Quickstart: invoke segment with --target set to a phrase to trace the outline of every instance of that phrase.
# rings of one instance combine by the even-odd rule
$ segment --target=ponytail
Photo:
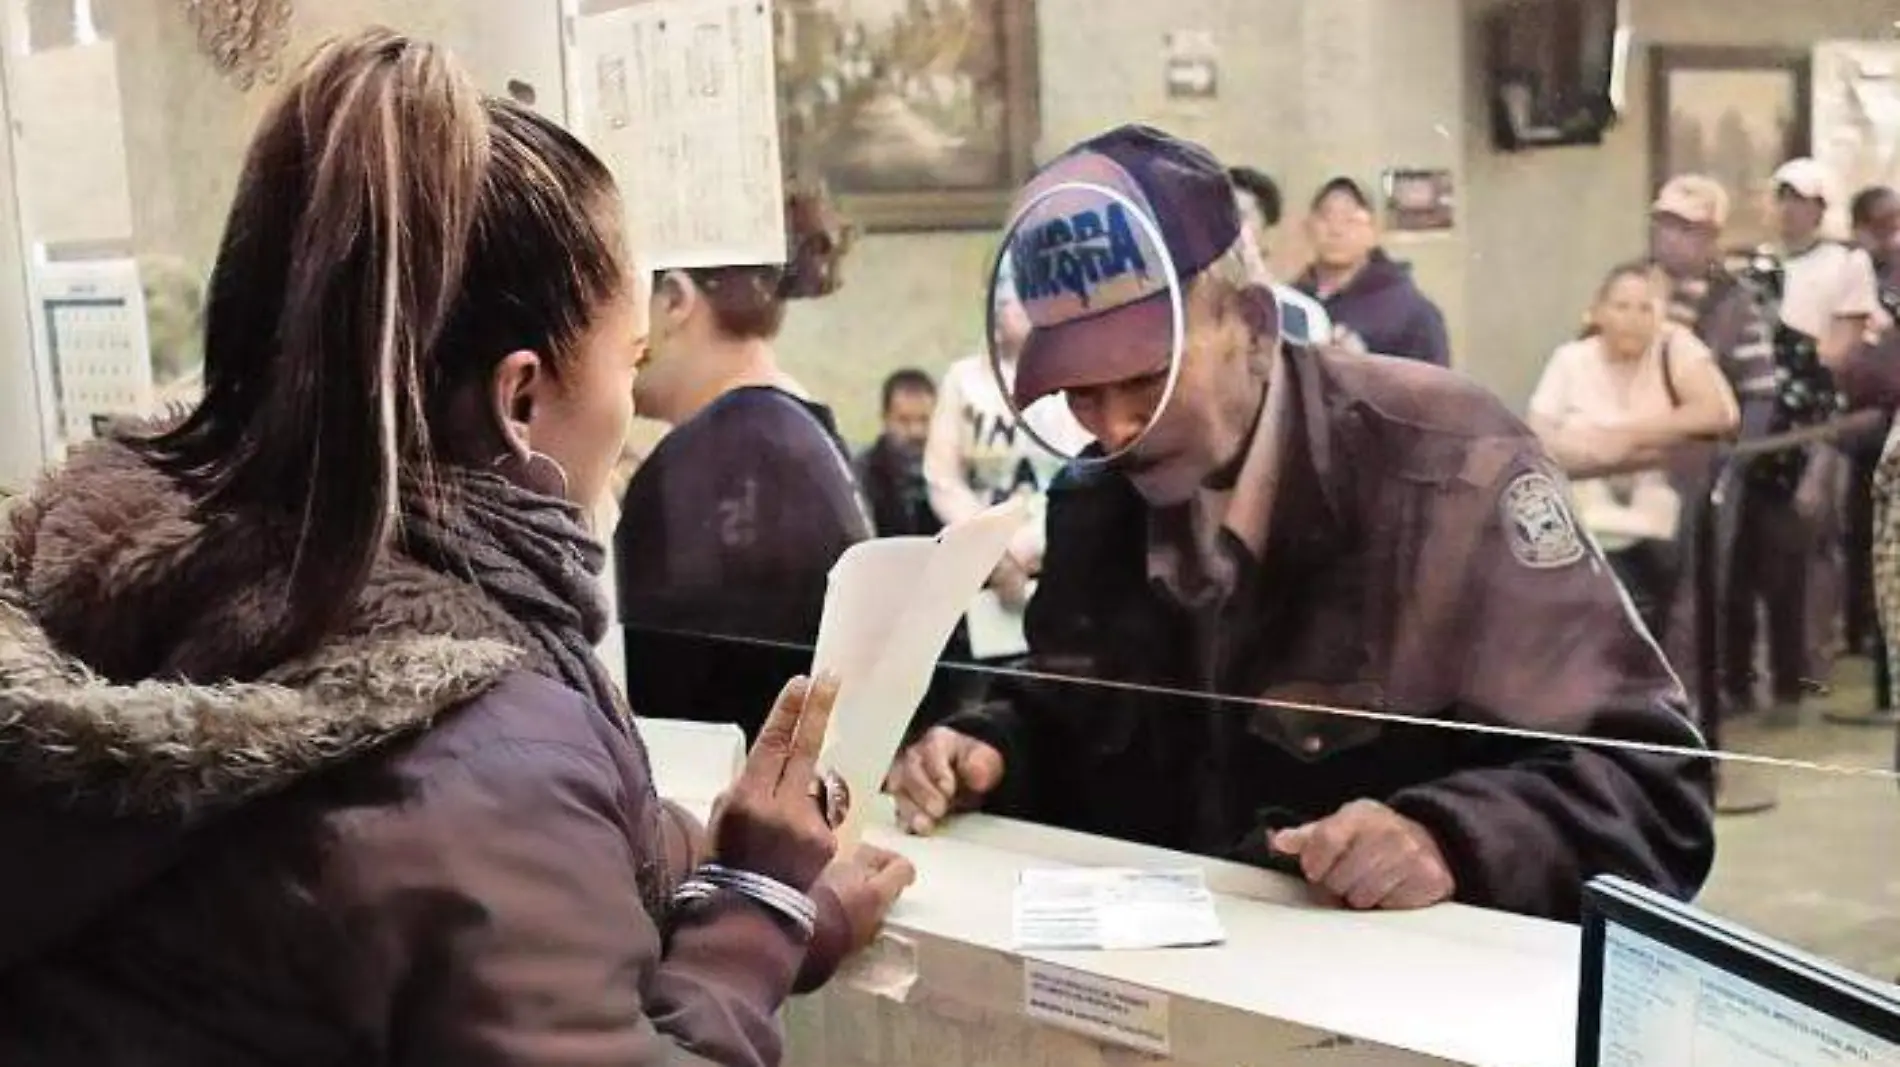
[[[291,561],[278,627],[253,650],[253,672],[310,646],[331,630],[355,603],[396,520],[405,470],[433,481],[424,399],[428,378],[425,359],[457,301],[488,155],[487,121],[481,96],[453,62],[433,47],[378,29],[321,47],[266,118],[248,154],[210,284],[206,321],[204,400],[178,428],[142,444],[199,491],[201,500],[266,516],[265,530],[295,531],[292,543],[270,546]]]

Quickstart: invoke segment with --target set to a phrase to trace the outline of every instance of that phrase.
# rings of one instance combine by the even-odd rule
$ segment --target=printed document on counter
[[[1226,938],[1202,871],[1195,869],[1146,870],[1122,868],[1068,868],[1023,870],[1014,894],[1013,931],[1018,950],[1125,950],[1203,946],[1222,943]]]

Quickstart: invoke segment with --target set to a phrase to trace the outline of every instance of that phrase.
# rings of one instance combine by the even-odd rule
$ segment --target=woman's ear
[[[539,355],[531,350],[517,350],[504,357],[496,366],[489,388],[489,415],[507,455],[526,458],[533,450],[531,425],[541,393],[548,378]]]

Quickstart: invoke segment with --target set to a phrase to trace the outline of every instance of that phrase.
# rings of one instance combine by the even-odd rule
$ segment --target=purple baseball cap
[[[1013,395],[1019,410],[1053,392],[1126,380],[1166,370],[1175,350],[1175,326],[1164,255],[1171,259],[1185,299],[1187,283],[1232,247],[1241,236],[1242,220],[1225,168],[1207,149],[1144,125],[1125,125],[1085,141],[1044,166],[1017,196],[1005,255],[1018,296],[1033,328],[1018,358]],[[1152,343],[1128,343],[1130,337],[1148,338]],[[1163,248],[1156,248],[1152,231],[1158,231]],[[1144,214],[1148,226],[1130,214]]]

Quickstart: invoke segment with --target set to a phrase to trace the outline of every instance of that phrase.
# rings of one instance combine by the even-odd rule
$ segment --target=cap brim
[[[1144,377],[1167,369],[1175,350],[1173,306],[1165,290],[1111,311],[1059,325],[1033,329],[1018,358],[1013,391],[1017,408],[1022,409],[1051,394],[1062,390],[1098,386]]]
[[[1651,206],[1651,215],[1668,216],[1686,225],[1709,227],[1718,225],[1715,221],[1697,209],[1678,203],[1659,201]]]

